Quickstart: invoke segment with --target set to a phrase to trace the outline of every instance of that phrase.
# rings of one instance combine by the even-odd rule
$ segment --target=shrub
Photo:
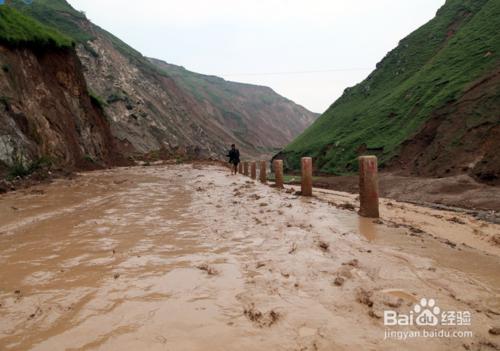
[[[17,178],[24,178],[45,167],[50,167],[52,164],[52,159],[46,156],[43,156],[31,162],[25,162],[22,154],[15,154],[12,159],[12,164],[9,168],[8,173],[8,178],[12,179]]]
[[[88,92],[88,93],[90,97],[91,101],[94,105],[98,107],[102,110],[107,106],[107,104],[100,96],[95,93],[91,91]]]

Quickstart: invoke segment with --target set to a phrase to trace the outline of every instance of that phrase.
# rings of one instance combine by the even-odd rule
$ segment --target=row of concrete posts
[[[379,218],[379,193],[377,156],[361,156],[359,159],[359,195],[360,207],[359,214],[364,217],[375,218]],[[309,197],[313,195],[313,163],[311,157],[303,157],[301,160],[301,195]],[[238,169],[239,173],[256,180],[257,176],[257,161],[240,163]],[[274,160],[272,165],[275,176],[275,186],[280,189],[284,188],[283,164],[283,160]],[[267,183],[267,161],[259,161],[260,172],[259,176],[261,183]]]

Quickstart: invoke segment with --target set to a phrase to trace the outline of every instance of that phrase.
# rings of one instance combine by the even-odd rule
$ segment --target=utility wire
[[[252,73],[243,73],[221,74],[217,74],[220,76],[224,76],[228,77],[235,76],[253,76],[276,75],[287,75],[310,74],[320,73],[337,72],[360,71],[370,71],[374,68],[347,68],[345,69],[335,69],[319,70],[301,71],[279,72]]]

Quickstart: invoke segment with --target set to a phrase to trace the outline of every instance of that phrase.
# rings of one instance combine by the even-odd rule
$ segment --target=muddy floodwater
[[[500,337],[493,332],[500,327],[500,246],[496,239],[500,233],[500,226],[456,213],[440,211],[383,199],[381,220],[360,219],[356,213],[356,196],[318,189],[312,198],[301,198],[291,190],[279,191],[240,175],[230,176],[226,169],[208,164],[123,168],[81,174],[73,180],[62,180],[0,197],[0,350],[302,350],[500,350]],[[463,337],[414,337],[403,340],[388,336],[383,316],[388,309],[408,315],[422,298],[435,300],[441,311],[467,311],[472,315],[469,325],[435,327],[453,332],[471,332]],[[394,331],[423,330],[421,326],[394,326]]]

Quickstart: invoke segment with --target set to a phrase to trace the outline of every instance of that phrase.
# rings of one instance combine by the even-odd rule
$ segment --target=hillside
[[[102,110],[88,92],[81,65],[73,46],[73,41],[68,37],[7,6],[0,6],[0,175],[8,171],[13,177],[27,173],[44,164],[64,167],[66,171],[72,168],[85,168],[112,164],[116,155],[115,143],[110,131],[108,122]]]
[[[215,76],[208,76],[189,71],[182,67],[174,65],[155,59],[148,59],[154,64],[175,80],[177,84],[192,95],[199,103],[212,105],[215,109],[211,112],[220,124],[229,128],[238,139],[241,145],[247,144],[265,152],[280,148],[302,132],[308,126],[313,122],[315,116],[301,106],[295,104],[291,101],[277,94],[271,89],[267,87],[231,82]],[[272,120],[268,116],[273,116]]]
[[[46,24],[58,29],[76,42],[78,55],[84,67],[88,87],[99,100],[110,119],[112,133],[119,141],[123,152],[132,155],[161,151],[170,154],[188,154],[193,156],[222,158],[229,144],[236,142],[244,154],[254,157],[273,154],[288,143],[314,121],[316,115],[280,96],[268,88],[227,82],[219,78],[198,75],[156,60],[150,60],[111,34],[88,21],[83,14],[75,10],[65,0],[40,0],[27,7],[19,0],[15,0],[14,4],[20,10]],[[269,137],[276,134],[276,138]],[[238,100],[232,101],[235,96]]]
[[[324,173],[347,174],[357,170],[357,155],[367,153],[378,155],[382,166],[417,175],[434,176],[444,176],[467,172],[483,181],[498,182],[500,178],[500,164],[497,153],[500,148],[500,33],[500,2],[493,0],[450,0],[438,11],[435,18],[405,38],[378,64],[376,69],[361,83],[345,90],[344,94],[309,128],[291,143],[277,156],[284,158],[289,168],[297,169],[300,156],[306,155],[314,157],[317,170]]]

